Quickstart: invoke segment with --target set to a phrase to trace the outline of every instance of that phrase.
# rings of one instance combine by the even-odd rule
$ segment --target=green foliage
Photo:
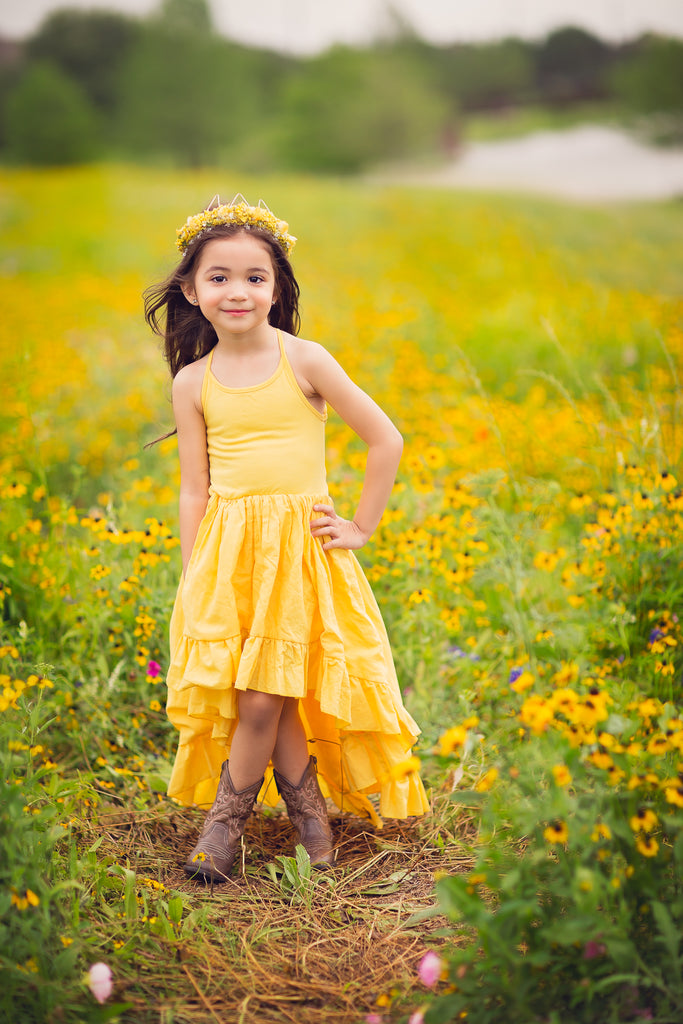
[[[308,853],[302,845],[296,845],[295,857],[282,855],[276,858],[275,864],[271,863],[267,865],[268,873],[272,881],[278,885],[283,895],[292,903],[302,903],[310,908],[314,888],[317,884]]]
[[[462,118],[471,112],[524,110],[529,107],[553,110],[599,100],[614,106],[613,98],[630,110],[680,112],[680,41],[653,39],[617,49],[578,27],[564,27],[535,43],[510,38],[483,44],[429,45],[396,18],[394,36],[365,50],[336,46],[314,58],[297,58],[246,47],[220,37],[213,28],[208,0],[163,0],[146,19],[134,19],[111,12],[59,10],[50,14],[24,47],[22,77],[11,67],[2,72],[9,98],[11,128],[1,148],[8,158],[37,164],[83,161],[105,143],[108,155],[148,160],[156,158],[191,167],[221,162],[237,169],[290,169],[348,174],[386,161],[452,152],[463,131]],[[63,77],[43,117],[40,102],[50,90],[27,87],[43,63],[50,63]],[[525,121],[516,117],[502,131],[523,130]]]
[[[415,66],[399,59],[389,51],[364,52],[338,47],[328,53],[303,64],[284,89],[278,139],[280,159],[289,167],[302,170],[355,172],[373,162],[433,150],[444,118],[444,106],[441,100],[421,79]]]
[[[630,59],[622,61],[615,69],[613,75],[613,86],[618,97],[634,110],[647,113],[655,112],[674,113],[683,118],[683,41],[652,36],[646,39]]]
[[[683,813],[665,802],[663,791],[651,786],[647,797],[635,789],[614,791],[600,782],[598,771],[582,764],[576,748],[550,734],[537,744],[533,759],[509,736],[498,759],[503,782],[485,806],[476,867],[468,875],[446,878],[437,885],[440,908],[451,918],[455,933],[468,937],[467,945],[450,955],[450,974],[456,990],[438,999],[426,1017],[427,1022],[454,1020],[459,1012],[467,1011],[467,1019],[484,1024],[499,1015],[526,1022],[547,1020],[548,1006],[576,1024],[628,1021],[643,1016],[673,1024],[683,1011],[683,895],[680,884],[683,873]],[[656,815],[665,830],[654,863],[635,843],[654,842],[645,832],[635,833],[632,823],[637,812]],[[566,789],[555,783],[549,769],[554,763],[569,767],[573,781]],[[561,840],[565,822],[568,836],[566,845],[544,834],[554,827]],[[671,711],[665,709],[659,725],[666,730]],[[500,841],[501,823],[509,830],[505,844]],[[476,940],[468,940],[474,928]]]
[[[18,162],[48,165],[69,164],[87,161],[96,154],[98,147],[97,123],[91,105],[79,86],[48,61],[30,65],[7,101],[5,113],[5,131],[7,148],[13,159]]]
[[[448,955],[450,987],[433,1002],[424,1019],[429,1024],[452,1021],[460,1014],[477,1024],[496,1019],[547,1022],[549,1006],[561,1021],[589,1024],[648,1019],[674,1024],[683,1012],[683,803],[680,623],[669,609],[680,607],[682,597],[678,533],[680,494],[668,498],[666,475],[658,485],[645,470],[631,464],[597,503],[582,495],[571,504],[585,525],[569,550],[529,553],[534,520],[512,515],[493,494],[475,514],[492,550],[476,577],[499,636],[514,637],[523,657],[507,678],[488,652],[488,674],[469,690],[469,721],[441,737],[445,766],[449,749],[460,751],[456,779],[468,771],[480,774],[480,826],[472,871],[442,880],[437,887],[439,905],[461,942]],[[567,629],[572,615],[552,586],[554,572],[575,593],[576,623],[585,614],[584,639]],[[452,798],[472,807],[472,796],[464,789]],[[533,622],[539,615],[550,629],[536,633]],[[573,573],[586,574],[583,586],[570,583]],[[533,565],[547,581],[534,578]]]
[[[533,94],[534,72],[531,49],[529,45],[517,40],[509,39],[484,45],[458,45],[435,50],[432,62],[432,72],[439,88],[456,108],[461,106],[466,111],[522,104]]]
[[[259,73],[264,63],[251,52],[210,35],[180,31],[174,21],[170,26],[155,24],[143,28],[120,69],[118,110],[115,131],[119,144],[126,150],[149,156],[169,156],[180,166],[198,166],[215,162],[227,154],[239,159],[240,147],[254,132],[254,125],[263,111],[265,87],[260,86]]]
[[[153,15],[153,21],[171,32],[181,34],[188,34],[209,35],[213,30],[211,11],[207,0],[162,0],[158,13]]]
[[[583,29],[569,26],[554,31],[539,45],[534,54],[537,79],[541,95],[551,102],[569,102],[584,99],[604,97],[606,89],[606,75],[611,55],[609,45]]]
[[[105,115],[111,115],[117,103],[117,78],[118,70],[139,30],[137,21],[112,11],[65,9],[50,13],[27,43],[26,54],[29,63],[48,61],[57,67],[76,84],[96,109]]]

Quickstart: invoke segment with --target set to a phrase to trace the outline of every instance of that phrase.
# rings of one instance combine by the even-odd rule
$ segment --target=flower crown
[[[219,225],[236,225],[246,227],[258,227],[270,233],[280,244],[288,257],[295,244],[296,238],[288,233],[289,225],[275,216],[261,199],[256,206],[250,206],[239,192],[229,204],[221,204],[219,196],[215,195],[207,208],[198,214],[188,217],[187,221],[177,232],[177,247],[183,253],[195,237]]]

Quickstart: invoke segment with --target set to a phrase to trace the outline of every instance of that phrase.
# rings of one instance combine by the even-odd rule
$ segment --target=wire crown
[[[289,233],[289,223],[277,218],[260,198],[256,206],[251,206],[241,193],[237,193],[229,203],[222,204],[219,195],[215,195],[207,207],[199,213],[189,217],[184,225],[177,230],[177,247],[183,254],[193,240],[205,232],[219,225],[234,225],[246,228],[257,227],[269,232],[279,243],[288,257],[291,252],[297,239]]]

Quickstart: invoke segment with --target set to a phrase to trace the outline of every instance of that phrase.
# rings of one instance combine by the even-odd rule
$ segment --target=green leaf
[[[310,880],[311,876],[311,863],[309,854],[301,844],[297,844],[295,849],[296,863],[301,881],[302,880]]]
[[[181,896],[175,896],[168,900],[168,915],[170,920],[177,924],[181,921],[183,909],[183,900]]]
[[[633,943],[627,939],[614,936],[608,936],[605,941],[609,955],[620,970],[627,971],[633,968],[637,962],[637,952]]]
[[[467,1008],[467,1003],[463,996],[456,994],[451,994],[436,999],[434,1003],[429,1007],[424,1016],[425,1024],[449,1024],[457,1019],[457,1016],[462,1010]]]
[[[165,794],[167,789],[167,781],[156,775],[149,775],[146,780],[151,789],[155,792]]]
[[[678,953],[681,940],[681,936],[679,930],[675,925],[668,910],[665,905],[660,902],[652,901],[651,906],[652,912],[658,927],[660,938],[667,949],[673,961],[673,965],[677,965],[678,959]]]
[[[136,920],[138,916],[138,908],[136,894],[136,874],[131,870],[126,868],[124,871],[125,882],[124,899],[124,905],[126,917],[130,920]]]

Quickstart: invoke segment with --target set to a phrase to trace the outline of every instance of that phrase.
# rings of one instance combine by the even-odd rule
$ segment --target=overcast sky
[[[294,0],[263,0],[247,3],[242,0],[209,0],[216,26],[220,32],[245,43],[301,53],[317,52],[334,42],[358,43],[369,42],[387,27],[387,7],[392,7],[424,37],[436,43],[514,35],[530,38],[542,36],[558,25],[578,24],[605,38],[621,40],[649,30],[683,37],[683,0],[390,0]],[[35,30],[49,11],[66,7],[109,9],[144,15],[159,5],[157,0],[0,0],[0,33],[17,39]]]

